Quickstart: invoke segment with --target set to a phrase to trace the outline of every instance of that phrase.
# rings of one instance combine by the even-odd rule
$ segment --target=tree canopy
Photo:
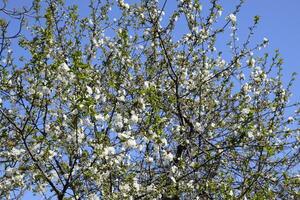
[[[291,82],[283,82],[282,59],[279,52],[267,53],[268,39],[263,37],[259,43],[252,42],[260,17],[255,15],[247,33],[239,40],[238,15],[245,1],[241,0],[230,10],[223,10],[224,1],[218,0],[203,1],[195,0],[143,0],[139,1],[109,0],[92,0],[84,2],[56,0],[32,0],[22,10],[8,9],[9,2],[4,1],[0,12],[14,18],[19,22],[10,23],[10,17],[2,17],[0,24],[1,63],[0,68],[0,199],[22,199],[26,191],[47,199],[160,199],[164,200],[195,199],[300,199],[300,160],[299,109],[298,102],[289,101],[295,74],[291,76]],[[9,36],[9,26],[21,25],[16,34]]]

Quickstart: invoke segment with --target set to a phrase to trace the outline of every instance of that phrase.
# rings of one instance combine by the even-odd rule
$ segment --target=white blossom
[[[164,145],[162,146],[166,146],[168,143],[166,138],[161,138],[161,143]]]
[[[287,122],[290,123],[294,121],[294,118],[290,116],[290,118],[289,116]]]
[[[124,2],[124,0],[118,0],[120,7],[121,7],[128,10],[130,8],[129,4]]]
[[[131,135],[129,131],[124,131],[126,132],[122,132],[118,133],[118,137],[122,139],[129,139]]]
[[[166,161],[173,161],[174,157],[174,155],[170,152],[166,153],[165,153],[164,157]]]
[[[123,122],[123,118],[121,114],[117,113],[119,114],[116,114],[115,119],[114,118],[116,128],[120,128],[120,129],[124,126]]]
[[[17,157],[21,155],[26,151],[22,149],[18,149],[14,147],[13,147],[11,151],[11,153],[12,155]]]
[[[174,177],[170,177],[170,178],[174,184],[175,183],[177,182],[175,178]]]
[[[51,150],[48,151],[49,157],[47,158],[51,159],[58,154],[55,153],[57,152],[55,152]]]
[[[154,161],[153,157],[147,157],[146,160],[148,163],[152,163]]]
[[[236,16],[232,13],[228,16],[228,19],[234,24],[235,24],[237,20]]]
[[[88,200],[100,200],[100,198],[96,195],[98,194],[93,193],[88,196]]]
[[[96,116],[95,114],[95,119],[99,121],[104,121],[104,116],[101,114],[97,114]]]
[[[133,184],[134,188],[138,191],[140,190],[141,186],[138,182],[136,178],[135,177]]]
[[[5,171],[6,175],[8,176],[12,176],[15,171],[15,169],[10,167],[8,167]]]
[[[91,87],[87,86],[86,87],[88,94],[91,94],[89,95],[93,94],[93,91]]]
[[[252,57],[248,60],[247,61],[247,65],[251,67],[254,67],[256,62],[254,58]]]
[[[90,17],[88,20],[89,24],[93,26],[94,24],[92,19]]]
[[[138,114],[137,116],[135,113],[136,112],[131,112],[131,122],[133,123],[137,123],[139,120]]]
[[[144,86],[146,89],[149,88],[150,84],[149,81],[145,81],[144,84]]]
[[[178,168],[179,167],[173,166],[171,168],[171,172],[174,174],[177,172]]]
[[[63,71],[68,72],[70,69],[66,63],[64,61],[60,66],[60,67]]]
[[[115,154],[115,148],[111,146],[110,147],[106,147],[103,152],[103,154],[104,156],[113,155]]]
[[[118,97],[117,96],[117,100],[121,102],[125,102],[125,97],[126,96],[122,95]]]
[[[136,147],[137,144],[135,140],[134,139],[130,139],[126,141],[126,144],[129,148]]]
[[[201,123],[197,122],[196,122],[194,126],[196,131],[202,131],[203,127],[202,129]]]
[[[99,100],[101,96],[100,94],[97,94],[94,96],[95,100]]]
[[[247,133],[249,138],[252,139],[254,138],[253,132],[252,131],[248,131],[248,133]]]
[[[248,108],[243,108],[241,112],[243,114],[248,114],[250,111],[250,109]]]

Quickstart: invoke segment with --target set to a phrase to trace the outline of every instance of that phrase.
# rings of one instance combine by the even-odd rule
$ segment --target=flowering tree
[[[83,13],[77,2],[57,0],[34,0],[32,14],[26,18],[27,29],[23,31],[17,46],[23,49],[23,56],[16,52],[10,42],[4,48],[0,58],[7,60],[0,67],[0,198],[20,199],[26,191],[42,196],[46,199],[246,199],[288,199],[299,198],[299,168],[300,158],[297,103],[289,102],[290,90],[294,76],[285,86],[282,80],[282,59],[277,51],[273,56],[263,52],[268,43],[268,39],[262,39],[261,43],[255,44],[250,42],[260,17],[255,16],[245,41],[238,41],[237,15],[242,5],[243,0],[223,17],[222,1],[212,0],[204,6],[197,0],[166,1],[144,0],[128,4],[122,0],[91,0],[85,8],[90,10]]]

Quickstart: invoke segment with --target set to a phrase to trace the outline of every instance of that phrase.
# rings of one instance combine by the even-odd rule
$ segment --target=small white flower
[[[112,147],[106,147],[104,150],[103,155],[107,156],[108,155],[114,155],[115,153],[115,148],[111,146]]]
[[[174,174],[177,172],[178,168],[179,167],[173,166],[171,168],[171,172]]]
[[[148,163],[151,163],[155,160],[151,157],[147,157],[146,160]]]
[[[251,57],[250,59],[246,61],[248,66],[253,67],[254,67],[256,62],[254,58]]]
[[[129,7],[129,4],[126,3],[123,5],[125,9],[129,9],[130,5]]]
[[[89,95],[90,93],[90,96],[93,92],[92,88],[88,86],[86,86],[86,88]]]
[[[118,97],[117,96],[117,100],[123,102],[125,101],[125,96],[123,95]]]
[[[77,134],[77,139],[78,143],[82,143],[85,136],[83,132],[84,131],[79,131]]]
[[[98,115],[95,115],[95,119],[100,121],[104,121],[104,116],[100,114],[96,114]]]
[[[269,39],[265,37],[264,36],[263,41],[264,43],[268,43],[269,41]]]
[[[132,112],[131,119],[132,123],[137,123],[139,120],[138,116],[134,113],[136,112]]]
[[[133,185],[136,190],[139,191],[141,186],[140,185],[137,180],[138,179],[135,179]]]
[[[165,154],[165,159],[168,161],[173,161],[174,157],[174,155],[170,152]]]
[[[122,133],[118,133],[118,137],[122,139],[129,139],[130,137],[130,132],[120,132]]]
[[[98,194],[93,193],[88,196],[88,200],[100,200],[100,198],[96,195]]]
[[[251,131],[248,132],[248,137],[251,139],[255,138],[254,137],[253,132]]]
[[[92,26],[94,25],[93,20],[92,19],[88,19],[89,24]]]
[[[145,110],[146,107],[145,102],[143,98],[138,98],[139,105],[140,103],[141,105],[141,109],[144,110]]]
[[[18,156],[19,156],[25,152],[23,149],[18,149],[14,147],[13,147],[11,151],[11,153],[12,155],[17,157]]]
[[[11,79],[6,83],[10,86],[12,85],[12,80]]]
[[[116,128],[117,128],[121,129],[124,125],[123,124],[123,119],[122,115],[118,114],[115,116],[115,121],[114,119],[115,123]]]
[[[5,172],[7,176],[11,176],[14,172],[15,170],[13,168],[9,167],[5,170]]]
[[[290,116],[290,118],[289,116],[287,122],[290,123],[294,121],[294,118]]]
[[[63,71],[67,71],[66,72],[70,70],[70,69],[66,63],[65,62],[61,64],[60,67]]]
[[[45,127],[45,131],[48,132],[50,131],[51,126],[48,124],[46,124]]]
[[[129,147],[135,147],[136,145],[136,141],[133,139],[129,139],[128,141],[127,139],[126,145]]]
[[[197,163],[195,162],[191,162],[190,165],[190,167],[195,168],[197,165]]]
[[[241,113],[243,114],[247,114],[251,111],[250,110],[249,108],[246,108],[242,109]]]
[[[51,92],[49,88],[45,86],[44,86],[41,88],[41,92],[44,94],[49,94]]]
[[[56,152],[55,152],[51,150],[48,151],[49,157],[47,158],[52,159],[55,155],[56,157]]]
[[[174,177],[170,177],[170,178],[174,184],[175,182],[176,184],[176,179]]]
[[[214,128],[216,124],[215,123],[211,123],[211,127]]]
[[[195,180],[191,180],[187,183],[187,187],[191,189],[194,189],[194,184],[195,186],[194,181]]]
[[[138,44],[137,49],[143,50],[144,48],[144,46],[143,45],[139,45]]]
[[[144,86],[146,89],[149,88],[150,84],[149,81],[145,81],[144,84]]]
[[[196,122],[194,127],[195,127],[196,132],[197,131],[201,131],[202,129],[201,124],[198,122]]]
[[[240,73],[238,77],[239,79],[240,80],[245,80],[245,75],[242,73]]]
[[[130,5],[129,7],[129,4],[125,3],[124,0],[118,0],[118,2],[120,6],[121,7],[125,9],[129,9]]]
[[[250,91],[251,87],[246,83],[245,84],[242,88],[242,89],[244,93],[248,93]]]
[[[97,49],[99,46],[98,42],[96,38],[92,38],[92,43]]]
[[[228,17],[228,18],[231,22],[235,24],[237,20],[236,16],[235,15],[231,13]]]
[[[101,96],[100,94],[96,94],[94,98],[96,99],[94,100],[99,100]]]
[[[130,188],[129,184],[124,184],[126,185],[122,185],[121,184],[120,189],[124,191],[129,191],[130,189]]]
[[[222,10],[218,10],[218,15],[221,16],[222,14]]]

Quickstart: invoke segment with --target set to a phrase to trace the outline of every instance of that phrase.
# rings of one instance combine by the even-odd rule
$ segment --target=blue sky
[[[247,24],[253,15],[257,15],[261,16],[261,22],[256,32],[256,35],[258,38],[265,37],[269,38],[270,42],[269,49],[270,54],[274,49],[279,49],[282,56],[284,60],[284,64],[285,80],[289,80],[290,75],[293,71],[298,73],[293,90],[293,100],[300,100],[300,92],[298,92],[300,85],[300,15],[299,9],[300,7],[300,0],[249,0],[244,6],[238,17],[241,26],[247,26]],[[224,0],[227,2],[229,0]]]
[[[246,33],[247,27],[251,25],[251,22],[254,15],[258,15],[261,16],[261,20],[255,34],[254,38],[260,40],[264,37],[268,38],[270,42],[268,49],[268,52],[272,53],[275,49],[279,49],[281,54],[284,59],[284,79],[287,83],[292,72],[296,72],[298,73],[293,90],[293,94],[292,101],[300,100],[300,93],[298,88],[300,88],[300,10],[299,12],[300,4],[300,0],[247,0],[241,11],[237,16],[240,30],[240,35]],[[237,0],[221,0],[221,2],[225,7],[224,16],[230,13],[226,8],[230,8],[238,2]],[[19,7],[20,3],[26,6],[25,0],[10,0],[10,7]],[[26,200],[41,199],[32,197],[29,193],[23,198]],[[82,4],[88,0],[75,0],[74,2]],[[124,1],[129,3],[134,1],[131,0]],[[209,0],[202,0],[203,2],[207,2]],[[170,2],[176,0],[169,0]],[[72,0],[66,0],[70,2]]]

